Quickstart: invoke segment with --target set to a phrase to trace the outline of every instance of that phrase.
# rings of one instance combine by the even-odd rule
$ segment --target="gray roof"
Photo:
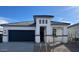
[[[79,23],[75,23],[77,24],[74,24],[68,27],[69,28],[76,26],[79,26]]]
[[[70,25],[70,23],[60,22],[55,21],[51,21],[51,25]]]
[[[21,22],[18,22],[5,24],[1,24],[1,26],[35,26],[35,23],[32,21],[25,21]]]
[[[35,26],[36,24],[32,21],[25,21],[21,22],[11,23],[5,24],[1,24],[1,26]],[[51,21],[51,25],[70,25],[70,23],[66,23],[62,22]]]
[[[35,18],[36,17],[55,17],[51,15],[34,15],[33,17]]]

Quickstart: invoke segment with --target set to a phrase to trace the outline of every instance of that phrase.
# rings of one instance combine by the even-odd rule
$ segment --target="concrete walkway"
[[[71,52],[69,48],[62,44],[62,45],[59,46],[54,48],[55,49],[51,49],[51,52]]]

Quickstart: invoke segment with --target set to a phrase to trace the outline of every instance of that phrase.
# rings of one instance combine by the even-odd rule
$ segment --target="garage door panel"
[[[9,30],[9,41],[34,41],[35,39],[35,31],[33,30]]]
[[[2,34],[0,34],[0,42],[2,42]]]

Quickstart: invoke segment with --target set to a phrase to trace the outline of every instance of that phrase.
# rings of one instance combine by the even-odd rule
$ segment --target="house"
[[[35,21],[28,21],[20,22],[5,24],[0,25],[3,26],[3,37],[2,42],[27,42],[25,41],[30,42],[34,42],[38,43],[43,42],[47,43],[55,41],[53,42],[60,42],[67,43],[68,39],[68,29],[67,28],[70,24],[71,23],[66,23],[62,22],[50,21],[52,20],[54,16],[48,15],[35,15],[33,16],[34,20]]]
[[[69,35],[68,35],[70,40],[77,39],[79,39],[79,23],[75,24],[74,24],[68,27]]]

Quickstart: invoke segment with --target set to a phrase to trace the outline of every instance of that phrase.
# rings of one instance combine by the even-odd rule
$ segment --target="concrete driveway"
[[[34,42],[9,42],[7,43],[0,43],[0,52],[33,52]]]

